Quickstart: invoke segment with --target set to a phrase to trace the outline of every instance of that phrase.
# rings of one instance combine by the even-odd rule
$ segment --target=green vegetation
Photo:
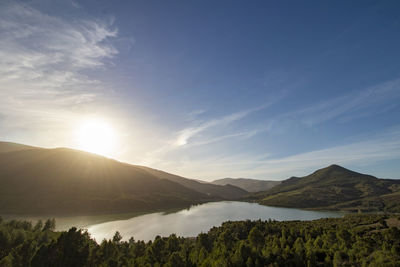
[[[0,142],[0,214],[13,214],[36,215],[44,214],[61,215],[75,215],[104,214],[134,212],[146,212],[186,207],[204,202],[238,198],[248,193],[240,188],[230,186],[204,185],[196,181],[144,167],[127,164],[93,154],[65,148],[51,149],[36,148],[17,144]]]
[[[375,211],[400,212],[400,180],[381,179],[371,176],[351,171],[337,165],[331,165],[302,178],[293,177],[284,181],[280,184],[267,191],[252,195],[251,199],[265,205],[300,208],[307,208],[341,210],[354,211]]]
[[[218,185],[232,185],[243,189],[247,191],[248,192],[256,192],[269,190],[275,186],[279,185],[282,181],[275,181],[259,180],[255,179],[239,178],[224,178],[222,179],[215,180],[211,183]]]
[[[14,220],[6,222],[0,220],[0,266],[70,266],[204,266],[400,266],[400,216],[367,214],[367,215],[348,215],[343,218],[323,219],[312,221],[289,221],[285,222],[269,221],[249,221],[227,222],[221,226],[212,228],[208,233],[202,233],[194,238],[182,238],[173,234],[168,237],[157,237],[150,242],[136,241],[132,238],[123,242],[121,236],[117,231],[112,240],[104,240],[98,245],[87,232],[73,228],[66,232],[54,232],[54,221],[38,222],[34,227],[28,222]]]

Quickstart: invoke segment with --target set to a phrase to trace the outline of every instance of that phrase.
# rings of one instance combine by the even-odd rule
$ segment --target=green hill
[[[268,190],[277,185],[281,183],[281,181],[272,181],[262,180],[243,178],[224,178],[222,179],[215,180],[211,183],[217,185],[232,185],[243,189],[249,192],[255,192],[264,191]]]
[[[225,198],[225,194],[218,195],[216,191],[208,194],[195,190],[166,178],[174,175],[161,172],[156,175],[149,168],[122,163],[112,159],[81,151],[64,148],[51,149],[35,148],[2,142],[0,146],[0,154],[0,214],[69,214],[108,213],[146,211],[184,207],[194,204],[210,201],[235,198],[235,192],[237,192],[237,198],[247,193],[238,188],[232,188],[230,198]],[[213,186],[227,195],[229,191],[227,187]],[[13,146],[16,151],[11,151]]]
[[[359,173],[349,170],[337,165],[331,165],[331,166],[318,170],[311,174],[302,178],[294,177],[287,179],[280,184],[267,191],[255,195],[255,199],[260,203],[266,205],[302,208],[323,208],[353,210],[383,210],[394,211],[398,209],[400,201],[400,180],[380,179],[373,176]]]

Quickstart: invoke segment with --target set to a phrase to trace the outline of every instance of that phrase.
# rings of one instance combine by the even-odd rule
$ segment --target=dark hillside
[[[61,149],[31,149],[4,153],[0,153],[0,213],[26,213],[69,214],[102,213],[136,211],[148,211],[158,209],[181,207],[210,200],[210,197],[171,181],[159,178],[140,168],[96,155],[76,150],[59,148]]]

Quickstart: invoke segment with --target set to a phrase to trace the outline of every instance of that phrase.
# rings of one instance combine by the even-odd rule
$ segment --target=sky
[[[350,169],[384,178],[400,178],[400,1],[185,1],[33,0],[17,1],[1,0],[0,5],[0,140],[45,147],[66,147],[84,149],[78,132],[87,121],[102,121],[113,131],[113,135],[93,134],[85,137],[113,147],[106,156],[125,162],[152,167],[183,176],[207,181],[227,177],[240,177],[276,180],[305,175],[334,163]]]

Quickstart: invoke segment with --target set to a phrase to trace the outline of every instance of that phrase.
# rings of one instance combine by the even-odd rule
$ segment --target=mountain
[[[232,185],[243,189],[249,192],[254,192],[265,191],[270,189],[275,186],[280,184],[282,182],[280,181],[270,181],[253,179],[243,178],[222,178],[224,179],[219,179],[212,182],[210,183],[217,185]]]
[[[228,200],[232,200],[240,198],[248,194],[249,192],[243,189],[236,185],[226,184],[228,185],[219,185],[211,183],[202,182],[192,179],[190,179],[168,173],[158,170],[147,167],[141,166],[136,166],[143,169],[159,178],[163,179],[167,179],[174,182],[178,183],[186,187],[197,191],[206,195],[214,197],[219,197]]]
[[[148,168],[126,164],[112,159],[81,151],[64,148],[49,149],[28,147],[2,142],[0,146],[0,154],[0,213],[7,214],[72,214],[107,213],[147,211],[184,207],[194,204],[217,200],[228,199],[213,192],[206,194],[165,178],[169,174],[156,174]],[[238,198],[246,193],[237,188],[233,188],[229,199],[234,199],[234,192],[238,192]],[[227,187],[215,187],[223,192],[228,195]]]
[[[350,210],[381,210],[394,211],[400,209],[400,180],[383,179],[379,179],[373,176],[359,173],[349,170],[337,165],[331,165],[331,166],[318,170],[311,174],[302,178],[294,177],[285,180],[280,184],[269,190],[254,195],[257,202],[266,205],[302,208],[320,208]]]
[[[29,149],[38,148],[36,147],[30,146],[16,143],[8,142],[6,142],[0,141],[0,153],[16,151],[26,150]]]

